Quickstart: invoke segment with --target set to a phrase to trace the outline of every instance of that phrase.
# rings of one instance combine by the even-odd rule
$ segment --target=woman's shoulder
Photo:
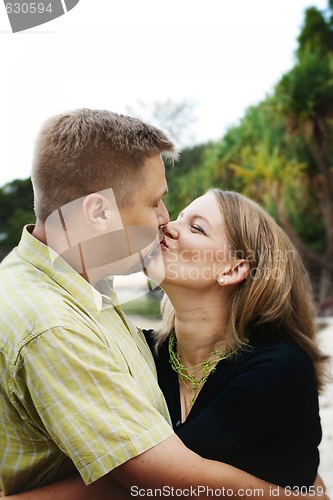
[[[288,332],[270,329],[270,328],[261,327],[258,331],[251,331],[250,342],[252,349],[252,356],[258,359],[266,359],[279,366],[281,370],[287,369],[288,367],[294,371],[296,367],[313,370],[313,366],[311,361],[306,353],[292,338],[288,336]]]

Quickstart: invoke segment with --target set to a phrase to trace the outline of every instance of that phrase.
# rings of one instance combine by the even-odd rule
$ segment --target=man
[[[0,402],[0,487],[8,495],[21,492],[70,476],[78,470],[84,482],[96,488],[93,498],[98,498],[98,487],[107,495],[116,490],[117,499],[133,487],[144,489],[170,487],[182,489],[206,486],[214,489],[227,488],[242,496],[247,488],[262,488],[266,497],[271,496],[270,486],[227,465],[203,459],[186,448],[172,431],[165,402],[157,384],[153,362],[143,338],[122,313],[108,277],[113,274],[125,274],[144,267],[150,252],[159,248],[158,227],[168,222],[168,213],[161,199],[167,190],[162,153],[173,160],[178,156],[173,145],[161,131],[136,119],[102,111],[84,109],[54,117],[45,124],[38,137],[32,174],[35,203],[36,225],[24,228],[20,244],[0,265]],[[81,499],[89,489],[78,483],[76,492]],[[72,500],[74,493],[68,487],[67,493]]]

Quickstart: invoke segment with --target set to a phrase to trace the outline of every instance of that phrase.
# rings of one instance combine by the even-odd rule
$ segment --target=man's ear
[[[229,269],[223,272],[223,275],[219,276],[218,282],[221,286],[238,284],[246,279],[250,272],[250,266],[249,262],[245,259],[237,260],[230,265]]]
[[[88,224],[92,226],[97,232],[104,232],[108,227],[111,222],[111,216],[110,205],[109,201],[106,197],[99,193],[93,193],[86,196],[82,204],[82,210],[85,218]]]

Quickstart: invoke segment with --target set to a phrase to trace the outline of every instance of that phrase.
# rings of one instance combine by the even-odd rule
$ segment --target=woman
[[[317,394],[323,383],[323,363],[325,359],[315,342],[314,312],[309,281],[297,252],[285,234],[268,214],[255,203],[236,193],[213,189],[189,205],[175,221],[165,226],[161,257],[153,256],[149,263],[149,275],[160,272],[163,258],[165,275],[161,286],[167,294],[162,304],[164,327],[160,333],[145,332],[155,357],[159,381],[167,401],[175,430],[187,446],[204,457],[226,462],[274,484],[290,488],[295,487],[302,497],[315,481],[319,460],[318,448],[321,432]],[[62,488],[60,483],[47,487],[44,498],[49,498],[53,488]],[[24,498],[43,498],[37,491],[23,494]],[[309,493],[322,496],[325,488],[317,486]],[[66,483],[75,491],[75,478]]]
[[[164,330],[152,337],[147,335],[151,347],[157,339],[154,351],[160,385],[165,395],[176,432],[186,445],[200,455],[231,464],[265,480],[283,486],[308,488],[315,482],[319,460],[318,447],[321,437],[317,390],[322,388],[324,358],[315,341],[314,311],[309,281],[299,256],[289,239],[272,218],[255,203],[237,193],[213,189],[189,205],[176,220],[165,227],[162,245],[165,276],[162,286],[166,293],[163,305]]]

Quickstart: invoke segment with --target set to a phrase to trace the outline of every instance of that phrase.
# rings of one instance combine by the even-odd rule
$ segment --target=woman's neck
[[[225,349],[225,334],[228,315],[227,301],[223,298],[221,293],[213,293],[188,290],[185,292],[172,294],[168,292],[169,297],[175,308],[175,329],[177,340],[177,351],[180,356],[184,365],[188,367],[194,366],[209,358],[213,350],[221,352]]]

